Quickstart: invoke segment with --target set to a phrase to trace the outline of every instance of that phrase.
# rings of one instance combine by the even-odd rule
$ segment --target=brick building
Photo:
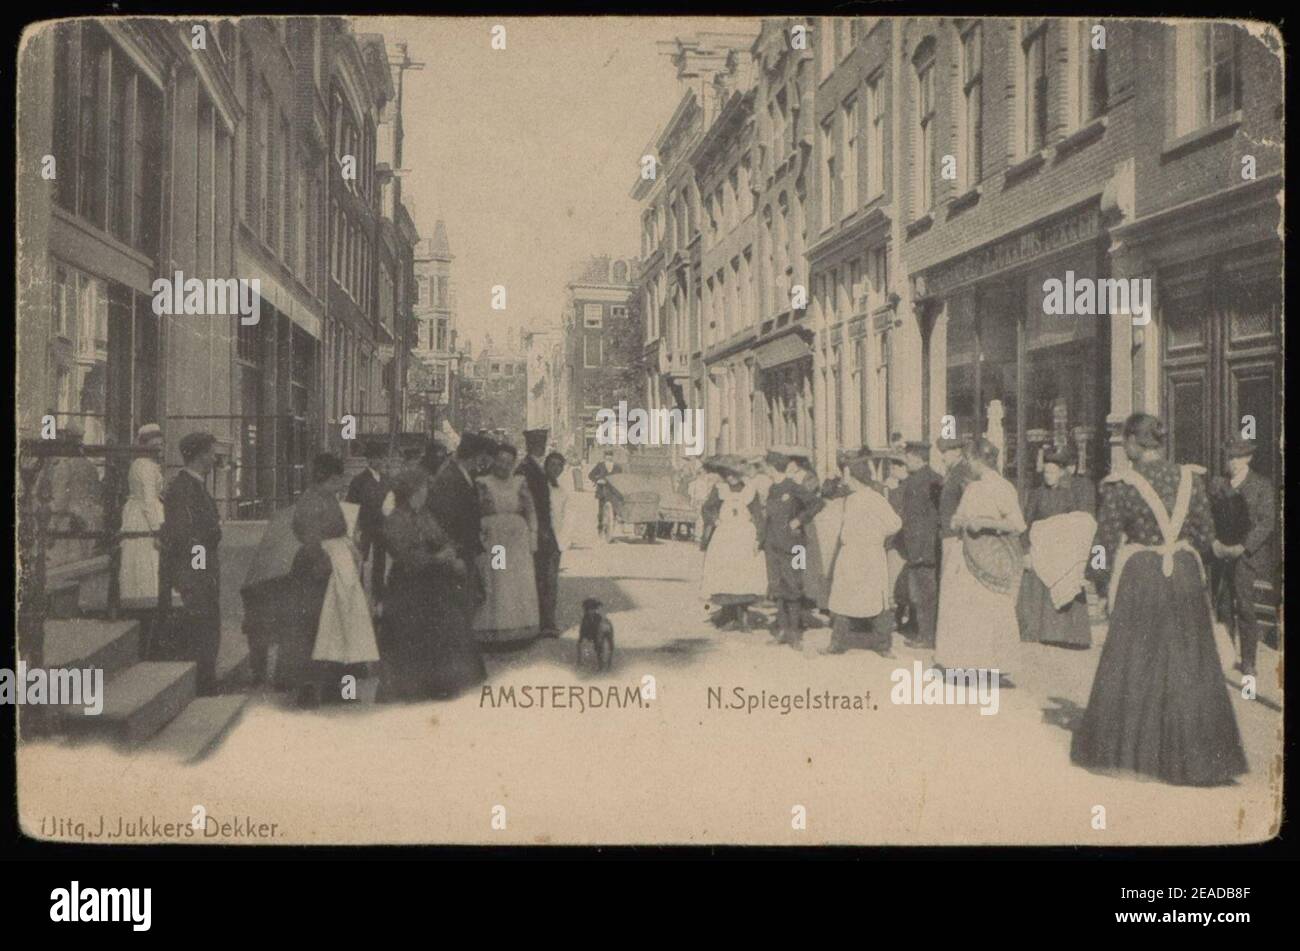
[[[586,458],[595,444],[596,414],[599,409],[616,407],[620,399],[633,404],[641,395],[627,377],[639,343],[629,332],[629,306],[636,291],[639,273],[637,261],[599,256],[587,261],[576,278],[567,284],[561,323],[562,347],[566,369],[561,385],[565,407],[563,415],[562,451],[575,454],[570,458]]]
[[[899,191],[893,150],[898,142],[892,120],[899,29],[889,18],[822,19],[814,27],[815,73],[813,165],[807,257],[810,274],[810,318],[815,331],[813,368],[816,462],[822,471],[832,468],[838,448],[887,446],[894,432],[920,435],[919,331],[907,300],[907,288],[894,278],[899,244]]]

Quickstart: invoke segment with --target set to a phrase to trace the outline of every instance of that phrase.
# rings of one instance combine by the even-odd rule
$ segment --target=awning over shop
[[[761,369],[770,369],[812,355],[812,350],[798,333],[791,332],[761,345],[755,350],[755,361]]]

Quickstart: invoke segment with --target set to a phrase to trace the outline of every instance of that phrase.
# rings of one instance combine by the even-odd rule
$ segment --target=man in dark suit
[[[897,488],[898,503],[896,507],[903,524],[899,537],[901,552],[905,561],[906,590],[916,623],[916,640],[923,645],[933,646],[937,619],[938,583],[937,577],[939,522],[938,498],[941,493],[942,480],[928,464],[930,444],[922,441],[908,441],[904,448],[904,460],[908,473]]]
[[[376,606],[382,599],[386,561],[382,532],[384,520],[383,503],[388,491],[387,483],[380,470],[386,454],[381,443],[373,441],[366,448],[367,468],[354,477],[347,492],[346,501],[360,506],[358,518],[359,544],[362,562],[371,561],[371,603]]]
[[[605,502],[610,498],[611,492],[608,483],[608,476],[623,472],[621,466],[614,462],[614,455],[612,450],[606,449],[603,453],[603,459],[592,468],[588,474],[588,478],[595,486],[597,509],[597,524],[598,534],[603,535],[606,529],[606,521]]]
[[[216,503],[206,489],[206,478],[215,466],[215,436],[197,431],[182,438],[180,448],[184,468],[172,479],[164,494],[164,521],[160,534],[160,575],[159,608],[163,637],[157,653],[160,659],[177,658],[197,663],[197,694],[205,696],[217,692],[217,665],[221,635],[219,546],[222,535]],[[172,609],[172,590],[178,593],[182,601],[179,612]]]
[[[1241,658],[1239,668],[1244,676],[1255,676],[1258,627],[1254,606],[1255,600],[1254,586],[1257,580],[1271,580],[1274,572],[1273,545],[1276,513],[1274,488],[1269,480],[1249,467],[1256,447],[1252,440],[1236,439],[1227,448],[1228,480],[1225,490],[1239,494],[1244,501],[1247,515],[1244,538],[1234,544],[1228,544],[1216,539],[1213,548],[1214,554],[1226,563],[1231,574],[1232,607]]]
[[[559,637],[559,630],[556,617],[560,550],[554,534],[551,512],[550,486],[545,474],[545,462],[549,432],[545,429],[524,431],[526,456],[516,469],[516,473],[523,476],[532,498],[538,522],[537,549],[534,554],[535,579],[538,595],[540,637]]]
[[[476,477],[489,469],[494,444],[486,438],[473,433],[464,433],[455,452],[442,466],[432,480],[425,507],[450,538],[458,556],[468,569],[466,579],[457,587],[455,603],[448,605],[449,612],[456,616],[456,624],[468,632],[474,612],[484,600],[482,581],[476,568],[478,555],[483,551],[480,532],[481,506]]]

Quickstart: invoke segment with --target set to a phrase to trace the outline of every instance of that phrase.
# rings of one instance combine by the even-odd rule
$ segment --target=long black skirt
[[[1017,602],[1017,614],[1022,642],[1032,642],[1083,649],[1091,646],[1091,630],[1086,596],[1082,590],[1063,608],[1056,608],[1048,588],[1032,570],[1023,574]]]
[[[1172,577],[1164,577],[1159,554],[1139,551],[1130,558],[1123,570],[1085,716],[1073,736],[1071,758],[1076,765],[1102,771],[1119,770],[1135,772],[1172,784],[1203,786],[1224,784],[1249,770],[1213,634],[1209,602],[1196,557],[1189,552],[1175,553]]]
[[[377,634],[380,657],[380,681],[376,698],[378,702],[408,701],[450,698],[486,679],[486,671],[470,627],[471,612],[466,606],[466,598],[461,586],[433,570],[406,572],[396,565],[389,575],[384,594],[383,615]]]

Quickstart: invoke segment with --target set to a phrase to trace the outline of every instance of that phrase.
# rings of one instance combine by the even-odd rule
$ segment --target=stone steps
[[[146,661],[136,663],[109,679],[104,686],[103,710],[99,715],[89,716],[78,708],[62,709],[60,719],[61,732],[71,737],[101,739],[127,747],[136,747],[156,734],[179,714],[195,698],[196,670],[194,663],[166,661]]]
[[[227,694],[217,696],[196,698],[173,720],[143,746],[141,751],[173,757],[189,764],[207,756],[222,740],[242,713],[248,698],[241,694]]]

